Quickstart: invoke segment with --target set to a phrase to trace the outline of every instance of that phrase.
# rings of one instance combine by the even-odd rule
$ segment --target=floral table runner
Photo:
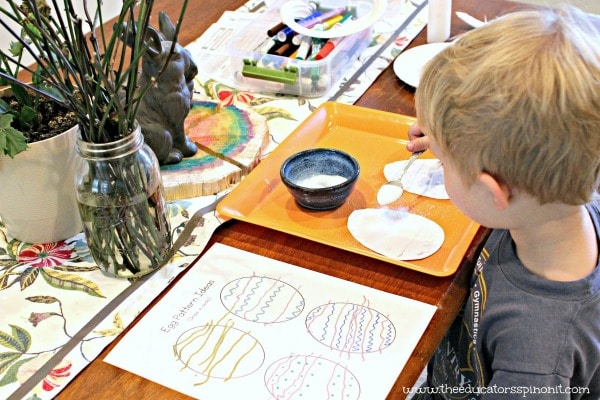
[[[0,300],[3,310],[0,316],[0,398],[15,399],[49,399],[54,397],[80,372],[103,351],[169,283],[201,253],[213,232],[222,221],[214,212],[208,212],[187,242],[167,265],[146,279],[134,282],[106,277],[94,262],[86,245],[83,233],[58,243],[36,244],[20,242],[10,237],[0,221]],[[426,4],[416,6],[407,0],[389,0],[387,13],[375,24],[373,39],[368,48],[352,66],[338,84],[322,97],[309,99],[275,94],[259,94],[232,88],[200,72],[196,80],[196,99],[214,101],[224,105],[245,103],[267,118],[271,137],[270,151],[319,105],[329,100],[352,104],[363,94],[377,77],[426,25]],[[169,204],[170,219],[174,239],[178,236],[193,213],[216,200],[214,195],[175,201]],[[251,0],[235,12],[260,12],[264,10],[264,3]],[[201,38],[187,47],[193,52]],[[93,326],[86,335],[81,328]],[[62,357],[63,350],[70,347],[76,345]]]

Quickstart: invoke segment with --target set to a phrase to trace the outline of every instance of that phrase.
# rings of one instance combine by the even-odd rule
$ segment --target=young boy
[[[600,33],[580,10],[565,6],[559,9],[515,13],[507,15],[465,35],[429,63],[423,73],[415,98],[418,122],[411,130],[410,152],[428,147],[443,163],[446,189],[455,205],[473,220],[494,229],[480,256],[472,279],[470,295],[463,309],[429,362],[427,385],[414,389],[416,399],[600,399],[600,269],[599,264],[600,212],[598,193],[600,182]]]

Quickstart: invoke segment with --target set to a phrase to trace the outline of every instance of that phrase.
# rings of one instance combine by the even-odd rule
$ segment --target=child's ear
[[[491,195],[493,204],[495,208],[499,210],[503,210],[508,207],[511,196],[511,191],[510,187],[503,182],[497,179],[491,175],[485,172],[483,172],[478,175],[478,180]]]

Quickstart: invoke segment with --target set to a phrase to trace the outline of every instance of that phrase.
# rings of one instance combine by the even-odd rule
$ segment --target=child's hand
[[[423,133],[417,122],[414,122],[409,129],[408,132],[409,143],[406,145],[408,151],[413,152],[422,151],[426,150],[429,146],[429,138],[423,134]]]

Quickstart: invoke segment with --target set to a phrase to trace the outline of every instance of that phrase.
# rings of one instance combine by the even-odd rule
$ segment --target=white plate
[[[431,43],[414,47],[403,52],[398,55],[393,64],[393,69],[398,78],[409,85],[416,88],[419,82],[421,71],[427,62],[444,49],[451,45],[451,43]]]

